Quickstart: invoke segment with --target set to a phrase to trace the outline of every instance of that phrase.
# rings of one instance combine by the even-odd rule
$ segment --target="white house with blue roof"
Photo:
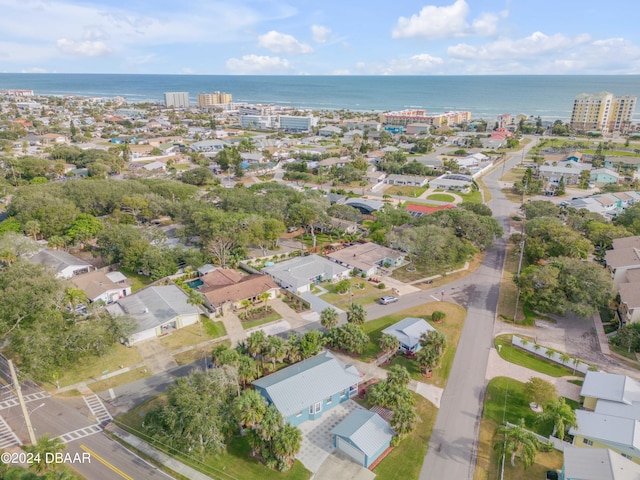
[[[420,341],[421,334],[428,334],[429,331],[435,331],[437,330],[433,327],[422,318],[408,317],[382,330],[382,333],[391,335],[397,338],[399,342],[399,350],[405,353],[411,352],[415,353],[421,348]]]
[[[361,465],[368,468],[390,447],[391,441],[395,433],[388,423],[375,412],[361,409],[355,409],[332,430],[335,447],[348,455]]]
[[[320,418],[324,412],[349,399],[357,394],[361,375],[354,366],[342,364],[331,352],[324,352],[315,356],[266,376],[253,382],[255,389],[263,395],[269,403],[274,405],[288,423],[295,426],[307,421]]]

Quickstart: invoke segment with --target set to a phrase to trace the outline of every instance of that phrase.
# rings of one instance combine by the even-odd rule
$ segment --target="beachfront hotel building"
[[[632,95],[616,96],[608,92],[600,92],[593,94],[588,94],[584,93],[575,97],[573,105],[570,123],[573,128],[579,131],[598,131],[609,132],[618,131],[623,133],[627,132],[630,127],[635,108],[637,97]]]
[[[445,112],[441,114],[427,115],[427,111],[423,109],[409,109],[398,111],[386,112],[380,115],[380,122],[384,124],[397,125],[407,125],[413,123],[419,123],[433,125],[437,127],[444,126],[451,126],[470,121],[471,117],[471,112],[465,111],[453,111]]]
[[[206,108],[215,106],[223,104],[228,104],[232,103],[232,94],[216,91],[212,93],[202,93],[198,94],[198,106],[201,108]]]
[[[173,108],[189,108],[189,92],[165,92],[164,95],[165,103],[166,107]]]

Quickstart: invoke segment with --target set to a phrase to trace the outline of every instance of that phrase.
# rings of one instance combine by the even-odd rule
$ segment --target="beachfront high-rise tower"
[[[165,105],[170,108],[189,108],[189,92],[165,92],[164,95],[165,101]]]
[[[232,94],[216,91],[212,93],[202,93],[198,94],[198,106],[201,108],[205,108],[217,105],[224,104],[228,104],[232,102]]]
[[[626,133],[630,127],[635,108],[637,97],[631,95],[619,96],[615,96],[607,91],[593,94],[581,94],[575,97],[572,110],[571,121],[571,126],[578,131],[597,131],[610,132],[617,131]]]

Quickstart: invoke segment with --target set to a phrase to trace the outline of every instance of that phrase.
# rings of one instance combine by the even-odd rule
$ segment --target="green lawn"
[[[144,439],[167,454],[196,469],[217,479],[224,480],[249,479],[272,480],[284,479],[289,480],[302,480],[310,478],[311,474],[300,462],[296,460],[291,470],[283,473],[272,470],[263,465],[256,459],[249,456],[250,448],[246,438],[235,435],[228,440],[226,451],[219,455],[209,455],[202,461],[192,457],[188,457],[175,451],[167,451],[166,445],[160,445],[147,436],[142,425],[144,416],[163,397],[157,397],[116,418],[115,423],[119,426]]]
[[[431,200],[444,202],[448,202],[450,203],[455,201],[455,199],[452,195],[444,193],[437,193],[426,196],[427,200]]]
[[[120,269],[121,273],[122,273],[127,277],[128,281],[131,285],[132,293],[137,291],[152,283],[150,278],[146,276],[138,274],[138,273],[124,269]]]
[[[360,357],[361,361],[371,361],[381,352],[378,343],[384,329],[393,324],[407,317],[417,317],[424,318],[438,330],[445,334],[447,339],[447,347],[440,367],[434,371],[431,379],[421,376],[417,362],[399,355],[392,360],[391,365],[401,365],[406,367],[412,377],[417,380],[443,387],[445,386],[452,365],[464,320],[467,312],[460,306],[446,302],[430,302],[395,314],[382,317],[365,323],[363,327],[370,339]],[[446,315],[444,322],[440,324],[431,323],[430,317],[434,310],[444,311]]]
[[[164,347],[170,352],[186,347],[199,344],[226,334],[226,331],[221,321],[214,322],[205,316],[201,315],[202,326],[198,323],[173,331],[171,334],[161,337],[160,340]]]
[[[435,422],[437,414],[437,409],[431,402],[416,394],[412,393],[416,401],[415,408],[419,419],[413,432],[406,436],[401,442],[374,470],[377,480],[390,480],[400,478],[407,480],[418,479]]]
[[[529,401],[524,392],[524,383],[505,377],[498,377],[490,380],[485,394],[483,416],[480,428],[479,443],[476,468],[474,480],[484,480],[500,478],[500,464],[501,456],[500,451],[494,449],[496,428],[505,421],[516,423],[520,418],[524,418],[527,428],[546,437],[552,432],[552,424],[535,424],[537,414],[530,409]],[[505,479],[519,480],[525,478],[544,478],[547,470],[559,469],[562,464],[562,453],[555,450],[551,452],[537,452],[535,464],[525,471],[517,458],[515,468],[511,466],[509,461],[505,462]]]
[[[245,330],[253,328],[262,325],[279,320],[283,317],[276,312],[274,312],[261,319],[250,321],[242,321],[242,326]]]
[[[416,198],[423,194],[427,189],[427,187],[398,186],[392,186],[385,191],[385,193],[397,196],[412,197]]]
[[[482,203],[482,195],[480,191],[478,190],[474,190],[467,194],[462,193],[458,193],[458,195],[462,198],[463,202],[474,203]]]
[[[91,356],[86,358],[71,369],[67,369],[63,375],[59,378],[59,385],[63,387],[81,382],[90,382],[105,374],[121,369],[121,368],[130,366],[143,362],[135,347],[126,347],[118,343],[109,348],[107,352],[101,356]],[[55,382],[49,382],[49,385],[53,388]]]
[[[351,285],[351,292],[352,297],[350,299],[349,292],[341,294],[335,292],[332,284],[325,283],[320,286],[328,290],[328,292],[320,296],[321,299],[342,309],[348,308],[351,301],[365,305],[373,303],[378,300],[381,296],[392,294],[391,289],[379,289],[377,284],[370,282],[365,279],[359,277],[349,278]]]
[[[498,351],[502,358],[514,364],[523,366],[532,370],[555,377],[570,376],[574,375],[572,370],[542,357],[525,351],[511,344],[512,335],[501,335],[495,339],[495,343],[496,347],[501,346]],[[583,375],[576,371],[575,376]]]

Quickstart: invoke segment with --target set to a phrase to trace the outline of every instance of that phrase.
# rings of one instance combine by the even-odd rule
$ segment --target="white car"
[[[394,296],[384,296],[379,299],[379,303],[383,305],[385,305],[396,302],[398,301],[398,297]]]

